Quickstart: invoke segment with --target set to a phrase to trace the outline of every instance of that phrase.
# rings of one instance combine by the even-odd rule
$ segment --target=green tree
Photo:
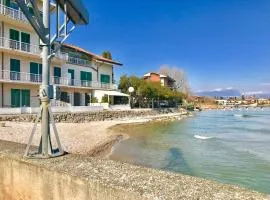
[[[112,60],[112,55],[110,51],[105,51],[102,53],[102,57]]]
[[[98,99],[96,97],[92,97],[91,99],[91,103],[98,103]]]
[[[175,90],[171,90],[170,88],[161,86],[161,84],[153,82],[148,82],[140,78],[135,76],[130,76],[124,75],[120,77],[119,89],[123,92],[128,94],[128,88],[130,87],[134,87],[135,91],[131,95],[132,98],[135,104],[139,107],[150,107],[151,103],[153,108],[154,102],[158,102],[158,105],[160,100],[169,102],[171,106],[172,105],[176,105],[182,103],[183,98],[186,98],[184,94]]]

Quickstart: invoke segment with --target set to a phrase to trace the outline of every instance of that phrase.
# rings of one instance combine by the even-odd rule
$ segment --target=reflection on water
[[[192,174],[192,170],[189,166],[189,165],[185,160],[183,156],[182,151],[178,148],[170,148],[169,151],[169,156],[168,163],[164,169],[176,172],[187,171],[188,171],[191,176]]]
[[[149,124],[131,127],[121,130],[128,133],[132,133],[132,137],[116,146],[111,159],[119,160],[165,170],[173,171],[190,175],[212,179],[220,182],[237,184],[249,188],[255,189],[270,194],[270,109],[259,110],[253,109],[243,111],[239,110],[229,111],[220,111],[216,110],[197,113],[196,116],[169,124]]]

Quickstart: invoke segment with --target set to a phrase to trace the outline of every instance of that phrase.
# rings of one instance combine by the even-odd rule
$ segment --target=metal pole
[[[46,42],[47,43],[43,44],[42,51],[42,62],[43,66],[42,81],[41,90],[40,90],[42,94],[40,95],[41,99],[42,111],[41,130],[42,136],[42,156],[47,157],[49,156],[48,150],[50,129],[49,118],[48,106],[50,102],[50,100],[48,96],[49,88],[49,74],[50,66],[48,57],[50,49],[50,15],[49,10],[50,4],[49,0],[43,0],[43,23],[45,28]]]

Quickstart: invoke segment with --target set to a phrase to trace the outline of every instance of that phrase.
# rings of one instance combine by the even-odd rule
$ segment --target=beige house
[[[17,5],[14,0],[1,0],[0,5],[0,108],[21,107],[37,107],[40,105],[39,98],[39,89],[42,79],[41,49],[39,46],[39,38]],[[113,66],[120,66],[123,64],[101,57],[76,46],[66,44],[62,46],[61,51],[57,52],[51,63],[50,76],[50,81],[52,85],[57,85],[60,87],[61,95],[60,101],[52,102],[59,105],[82,106],[87,106],[90,102],[91,98],[95,96],[95,91],[116,91],[116,86],[113,82]]]

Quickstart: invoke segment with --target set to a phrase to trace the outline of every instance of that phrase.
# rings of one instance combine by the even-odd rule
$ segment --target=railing
[[[42,54],[41,53],[41,49],[39,45],[35,45],[18,41],[9,39],[10,38],[0,37],[0,48],[4,48],[8,49],[15,50],[22,52],[30,53],[38,55]],[[67,54],[59,51],[55,53],[55,57],[62,60],[67,60]],[[51,53],[54,53],[54,50],[51,50]]]
[[[116,90],[117,89],[117,85],[108,83],[104,83],[92,81],[83,80],[71,79],[63,77],[53,77],[55,76],[51,77],[50,82],[52,84],[63,86],[69,86],[80,87],[98,89],[112,90]],[[1,71],[0,72],[0,80],[5,81],[10,81],[26,83],[36,83],[40,84],[42,81],[42,75],[38,74],[28,73],[24,72],[20,72],[5,70]]]
[[[117,85],[116,84],[104,83],[92,81],[84,80],[71,79],[63,77],[52,77],[51,82],[51,84],[53,84],[67,86],[84,87],[90,87],[96,89],[104,89],[113,90],[117,89]]]
[[[11,18],[16,20],[20,20],[24,22],[28,23],[28,21],[24,14],[19,10],[14,9],[6,6],[2,4],[0,4],[0,14],[9,16]]]
[[[91,62],[91,61],[79,58],[74,57],[67,55],[66,59],[68,63],[82,66],[88,66],[88,67],[92,65]]]
[[[22,42],[3,37],[0,37],[0,47],[8,49],[15,50],[23,52],[26,52],[34,54],[40,54],[41,52],[39,45],[35,45]]]
[[[20,72],[4,70],[2,71],[0,71],[0,80],[9,81],[22,82],[31,83],[41,83],[42,81],[42,76],[38,74],[28,73],[24,72]]]

